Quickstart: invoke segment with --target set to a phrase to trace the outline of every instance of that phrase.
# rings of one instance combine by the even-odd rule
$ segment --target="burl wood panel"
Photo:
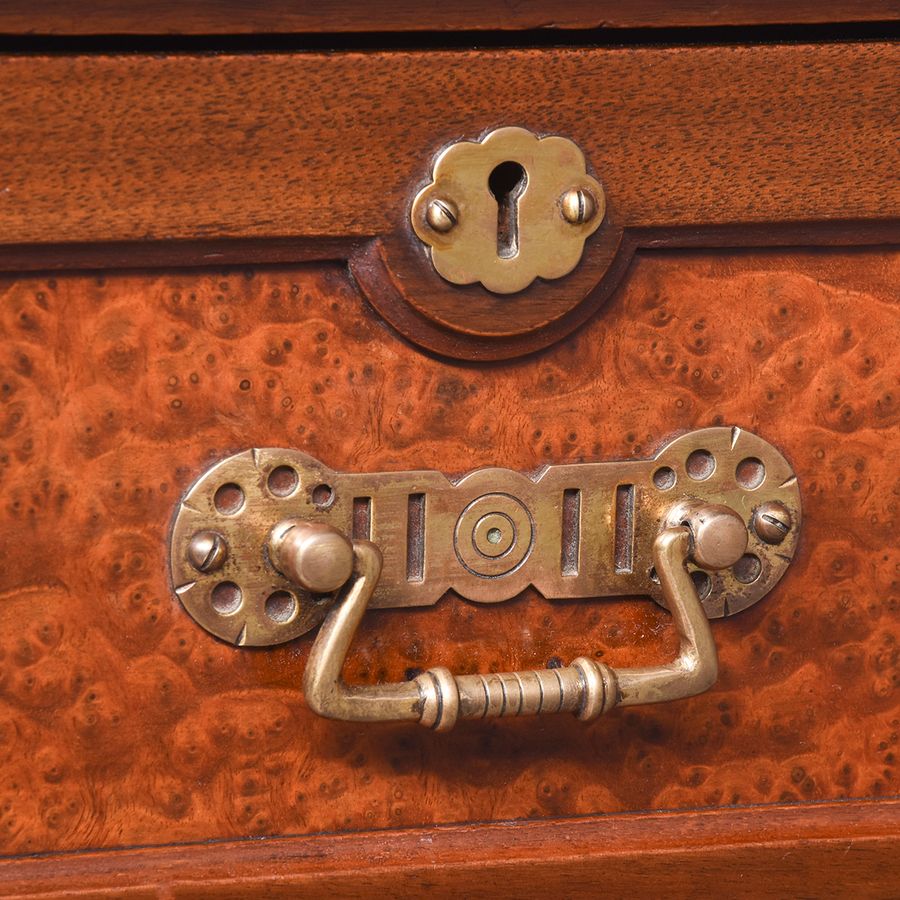
[[[658,252],[638,256],[625,283],[599,316],[561,345],[527,359],[483,367],[431,359],[400,340],[366,307],[341,267],[6,278],[0,308],[0,648],[0,833],[4,852],[15,853],[450,822],[896,795],[900,688],[898,502],[898,252],[872,251],[718,254]],[[800,553],[777,590],[753,609],[713,625],[721,653],[721,678],[710,693],[674,704],[616,712],[588,727],[566,717],[464,724],[439,736],[417,726],[361,726],[320,720],[305,708],[298,684],[312,636],[271,651],[236,649],[207,636],[181,609],[166,583],[167,529],[179,494],[210,461],[253,444],[298,446],[337,468],[432,467],[455,473],[488,463],[530,470],[545,462],[641,456],[678,430],[727,422],[753,429],[783,449],[801,477],[806,519]],[[667,615],[647,600],[553,603],[529,596],[491,608],[447,597],[433,609],[371,613],[361,627],[346,673],[368,683],[439,662],[459,672],[517,669],[591,652],[616,666],[660,660],[676,650]]]

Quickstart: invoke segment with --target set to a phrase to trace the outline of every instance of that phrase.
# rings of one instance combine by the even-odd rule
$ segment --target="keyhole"
[[[497,240],[497,253],[500,258],[512,258],[518,254],[518,200],[522,194],[527,183],[527,176],[524,168],[516,161],[505,161],[496,166],[489,175],[488,186],[498,205]]]

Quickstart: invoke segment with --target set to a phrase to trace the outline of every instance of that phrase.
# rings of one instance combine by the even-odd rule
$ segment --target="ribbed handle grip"
[[[582,720],[591,720],[614,706],[617,693],[615,671],[608,666],[582,657],[575,660],[570,667],[506,673],[454,676],[445,668],[430,669],[415,679],[423,700],[421,723],[439,730],[449,729],[458,718],[471,719],[573,712]]]
[[[685,564],[691,553],[713,557],[709,547],[718,548],[720,531],[734,530],[737,515],[724,507],[709,508],[713,515],[699,518],[707,532],[699,541],[691,526],[696,514],[686,524],[664,529],[653,543],[653,558],[666,604],[680,636],[680,653],[673,662],[653,667],[617,669],[580,656],[569,667],[496,674],[455,676],[446,668],[432,668],[408,682],[369,686],[348,686],[341,680],[341,672],[352,638],[378,582],[383,561],[377,546],[363,540],[353,544],[354,572],[344,597],[329,614],[311,651],[304,680],[306,700],[314,711],[326,717],[354,721],[415,720],[438,731],[451,728],[460,717],[466,719],[571,712],[588,721],[616,706],[660,702],[691,696],[707,689],[717,678],[717,654],[707,618]],[[731,539],[728,553],[720,552],[722,566],[734,563],[729,557],[744,550]]]

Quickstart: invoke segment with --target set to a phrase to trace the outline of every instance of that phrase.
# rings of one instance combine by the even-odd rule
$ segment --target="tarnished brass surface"
[[[375,589],[382,568],[382,557],[376,545],[364,540],[354,544],[354,576],[349,588],[325,619],[308,660],[304,680],[305,701],[314,712],[329,718],[353,721],[417,721],[436,730],[450,730],[459,718],[479,718],[571,712],[587,722],[616,706],[663,702],[699,694],[711,686],[717,678],[717,654],[708,621],[685,563],[697,539],[688,526],[667,527],[653,542],[653,557],[661,586],[680,638],[680,652],[673,662],[655,667],[616,669],[586,657],[576,658],[569,667],[519,672],[455,676],[445,668],[431,668],[411,681],[370,686],[345,685],[341,673],[349,646]],[[708,517],[716,530],[727,530],[739,517],[719,512]],[[739,549],[729,558],[732,564],[740,555]]]
[[[344,585],[352,575],[353,559],[352,543],[344,534],[323,523],[290,519],[278,523],[272,530],[268,546],[268,557],[276,570],[294,584],[306,591],[315,594],[331,593]]]
[[[790,465],[771,444],[739,428],[709,428],[674,438],[649,460],[550,466],[531,476],[500,468],[479,469],[453,482],[438,472],[338,473],[300,451],[272,449],[249,450],[223,460],[204,473],[186,495],[177,512],[170,542],[172,584],[188,612],[207,630],[232,643],[267,646],[289,640],[320,624],[333,600],[301,587],[280,571],[270,545],[274,526],[289,519],[328,524],[355,541],[372,540],[383,554],[383,570],[368,606],[375,608],[431,605],[450,589],[471,600],[494,603],[514,597],[531,583],[547,598],[593,598],[605,596],[646,595],[667,604],[651,549],[662,528],[686,523],[700,529],[699,557],[709,568],[690,562],[706,615],[713,618],[738,612],[763,597],[781,578],[794,553],[801,522],[800,491]],[[736,564],[714,571],[722,559],[715,534],[704,539],[696,505],[722,504],[738,514],[748,543]],[[777,509],[789,525],[774,544],[755,511]],[[218,567],[207,571],[203,551],[215,542]],[[734,553],[734,531],[724,549]]]
[[[727,506],[694,500],[676,505],[667,517],[667,522],[672,525],[683,524],[690,528],[692,539],[691,557],[697,566],[708,571],[715,571],[733,566],[745,553],[749,539],[748,529],[744,521]]]
[[[478,142],[461,141],[443,150],[434,164],[431,183],[419,192],[411,208],[411,221],[417,236],[431,248],[432,263],[440,275],[454,284],[481,283],[487,290],[504,294],[523,290],[537,278],[554,279],[570,273],[580,261],[585,240],[602,224],[605,211],[605,194],[599,182],[587,173],[583,154],[573,142],[559,135],[540,138],[523,128],[506,127],[495,130]]]

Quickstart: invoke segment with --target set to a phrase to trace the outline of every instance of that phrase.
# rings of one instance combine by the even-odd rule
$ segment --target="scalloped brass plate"
[[[461,141],[443,150],[434,164],[431,182],[417,194],[411,209],[412,226],[419,238],[429,247],[434,268],[447,281],[460,285],[479,283],[492,292],[506,294],[521,291],[538,278],[557,279],[570,273],[580,261],[586,239],[600,227],[605,213],[605,196],[601,184],[587,173],[584,155],[571,140],[560,136],[539,137],[520,127],[505,127],[494,130],[479,142]]]

